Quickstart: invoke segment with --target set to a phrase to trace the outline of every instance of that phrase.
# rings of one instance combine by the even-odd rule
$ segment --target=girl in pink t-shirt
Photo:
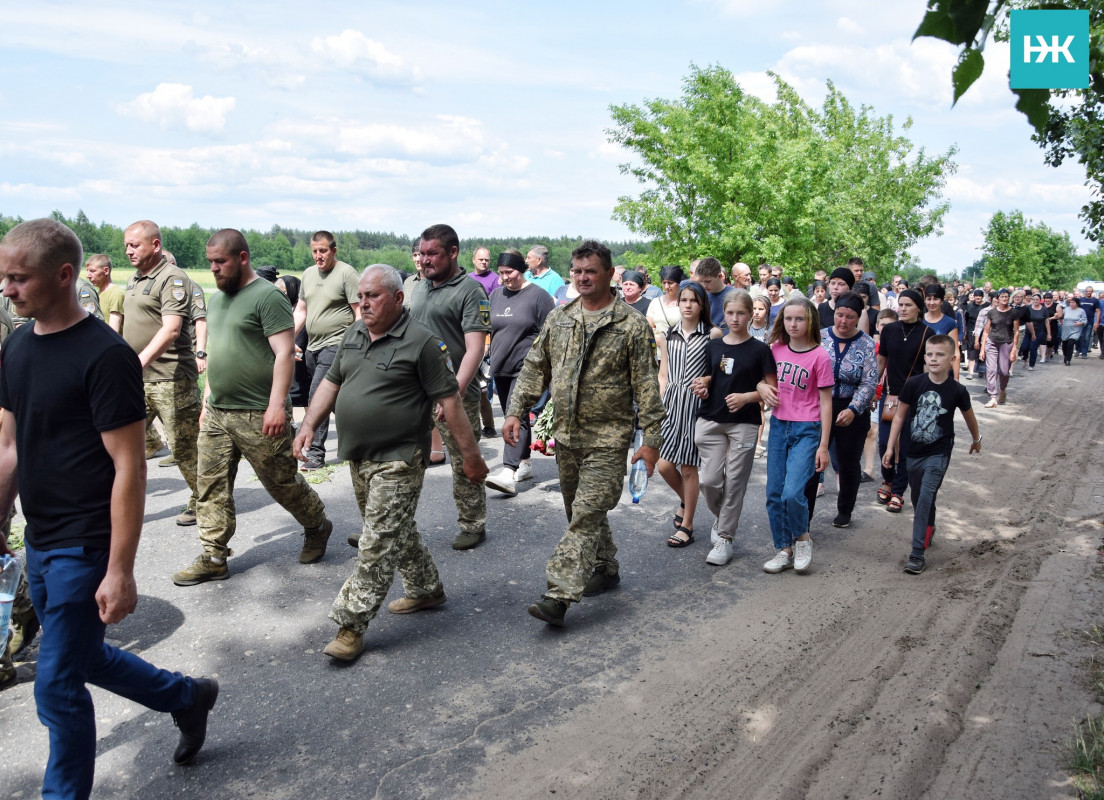
[[[829,463],[828,444],[832,421],[832,388],[834,383],[831,357],[821,348],[817,311],[806,298],[797,297],[787,301],[776,318],[769,341],[777,370],[777,390],[762,382],[758,387],[767,404],[773,406],[767,456],[767,509],[776,555],[762,567],[767,573],[777,573],[792,567],[798,572],[805,572],[811,564],[812,550],[808,529],[809,513],[804,487],[815,471],[822,471]]]

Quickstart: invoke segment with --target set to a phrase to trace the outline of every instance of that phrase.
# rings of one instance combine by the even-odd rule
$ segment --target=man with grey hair
[[[542,245],[535,245],[530,248],[525,260],[529,268],[525,274],[525,279],[534,284],[539,286],[553,296],[558,289],[566,284],[563,278],[549,267],[548,247]]]
[[[479,486],[488,473],[461,399],[458,384],[445,342],[404,309],[401,277],[393,267],[379,264],[367,267],[357,286],[361,317],[346,331],[333,363],[313,399],[293,445],[300,459],[312,441],[313,429],[335,411],[339,438],[339,456],[349,462],[355,496],[363,519],[362,533],[349,541],[358,548],[357,564],[333,604],[328,617],[340,626],[336,638],[322,651],[335,660],[352,661],[364,650],[363,634],[383,603],[397,569],[403,582],[404,597],[387,605],[390,612],[403,615],[443,604],[446,598],[436,566],[417,529],[415,516],[428,460],[432,411],[438,404],[463,456],[463,469],[469,481]]]
[[[748,291],[752,288],[753,280],[750,266],[742,262],[736,262],[732,268],[732,278],[734,288],[741,289]]]
[[[294,363],[294,319],[290,303],[275,285],[259,278],[252,267],[247,239],[237,230],[224,229],[211,236],[205,253],[219,290],[212,298],[208,308],[211,353],[200,422],[198,454],[198,522],[203,551],[189,567],[172,575],[173,582],[180,587],[228,578],[229,543],[237,528],[233,492],[240,457],[245,456],[265,490],[304,527],[304,539],[299,558],[301,564],[315,563],[324,556],[333,525],[325,516],[323,502],[299,471],[292,450],[291,403],[289,393]]]

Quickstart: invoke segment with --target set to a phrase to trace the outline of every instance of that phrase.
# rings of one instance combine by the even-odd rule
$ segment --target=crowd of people
[[[893,514],[913,502],[913,536],[904,571],[920,573],[935,530],[937,496],[954,444],[954,414],[961,412],[977,453],[983,441],[964,380],[985,376],[989,408],[1003,403],[1016,360],[1035,365],[1086,357],[1100,335],[1101,307],[1091,289],[1053,292],[943,282],[926,275],[914,289],[899,276],[879,287],[859,257],[817,276],[803,291],[777,267],[736,264],[729,271],[714,257],[660,268],[656,287],[645,268],[615,268],[608,247],[586,240],[572,252],[568,281],[549,267],[547,248],[474,251],[471,272],[460,267],[460,239],[449,225],[431,225],[414,241],[412,275],[378,263],[360,272],[339,259],[334,235],[320,230],[310,240],[314,264],[298,278],[251,262],[248,242],[236,229],[220,230],[207,243],[206,258],[219,291],[208,298],[162,247],[159,227],[147,219],[130,225],[123,236],[132,272],[124,290],[111,282],[112,263],[100,253],[84,260],[78,238],[59,221],[36,220],[13,227],[0,242],[4,305],[0,307],[0,508],[13,510],[17,495],[26,521],[26,567],[0,672],[0,688],[16,681],[12,659],[41,633],[35,690],[40,718],[51,734],[44,795],[88,796],[94,769],[95,724],[88,682],[173,716],[181,735],[173,760],[185,764],[200,750],[219,691],[218,681],[167,672],[104,642],[105,628],[135,609],[134,560],[144,512],[146,461],[161,451],[159,422],[190,496],[175,524],[198,527],[200,555],[170,578],[180,588],[229,579],[235,523],[234,482],[243,456],[265,489],[302,527],[301,565],[323,560],[335,525],[304,473],[325,468],[331,414],[361,519],[348,541],[358,558],[328,612],[338,631],[322,652],[338,661],[355,661],[398,572],[404,595],[388,604],[390,613],[409,614],[446,603],[445,586],[415,520],[427,468],[449,463],[458,522],[452,548],[469,551],[487,541],[487,489],[513,498],[533,475],[534,427],[549,431],[568,525],[546,565],[546,586],[528,614],[561,627],[571,605],[615,588],[621,579],[608,513],[620,502],[629,460],[662,477],[678,501],[667,546],[690,548],[700,523],[699,493],[713,519],[707,563],[720,567],[730,562],[754,460],[766,457],[766,503],[773,555],[761,568],[770,574],[813,566],[812,518],[827,475],[839,476],[834,527],[850,527],[861,485],[882,476],[875,497]],[[503,464],[491,474],[478,441],[495,432],[489,401],[496,393],[502,410]],[[306,406],[297,426],[293,406]]]

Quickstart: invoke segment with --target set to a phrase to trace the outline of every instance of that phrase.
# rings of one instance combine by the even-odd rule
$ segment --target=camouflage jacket
[[[617,298],[604,311],[598,326],[590,336],[586,335],[581,301],[577,299],[550,312],[524,363],[512,390],[508,414],[519,417],[533,405],[546,387],[550,387],[554,408],[553,433],[557,442],[569,447],[629,447],[633,433],[634,399],[638,409],[639,426],[644,432],[644,445],[660,448],[662,441],[660,427],[665,415],[658,385],[654,337],[645,317]]]

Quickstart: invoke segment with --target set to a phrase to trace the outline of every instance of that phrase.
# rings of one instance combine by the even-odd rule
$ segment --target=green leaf
[[[980,51],[972,48],[964,50],[952,73],[952,80],[954,88],[954,95],[953,104],[957,103],[957,101],[978,78],[982,74],[984,67],[984,59]]]
[[[964,44],[958,38],[958,34],[953,21],[947,11],[936,8],[927,12],[913,35],[913,40],[919,37],[924,36],[945,40],[953,44]]]
[[[1049,102],[1051,92],[1046,89],[1012,89],[1020,97],[1016,104],[1016,108],[1027,116],[1028,120],[1038,133],[1042,134],[1046,128],[1050,113]]]

